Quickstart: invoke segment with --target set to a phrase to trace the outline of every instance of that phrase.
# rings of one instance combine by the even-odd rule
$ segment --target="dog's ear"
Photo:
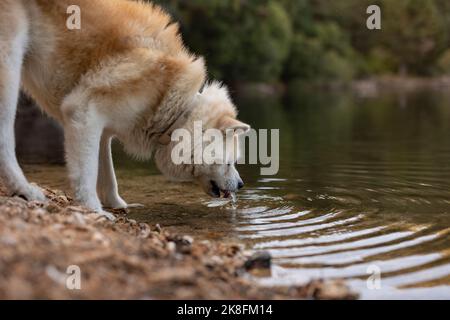
[[[224,116],[219,120],[218,124],[218,128],[224,132],[228,130],[233,130],[238,134],[242,134],[246,133],[251,129],[250,125],[244,123],[230,116]]]

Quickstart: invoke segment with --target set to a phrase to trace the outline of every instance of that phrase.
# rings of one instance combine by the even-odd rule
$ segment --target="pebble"
[[[188,236],[183,236],[181,237],[177,237],[174,241],[176,245],[176,248],[177,252],[184,254],[190,254],[192,250],[192,245],[194,241],[192,237]]]
[[[271,265],[272,257],[270,253],[266,251],[261,251],[263,252],[258,252],[254,253],[251,257],[248,258],[244,265],[244,267],[247,271],[255,269],[270,269]]]
[[[147,238],[151,235],[151,231],[150,227],[146,224],[144,223],[140,223],[139,226],[141,230],[140,229],[139,237],[142,238]]]
[[[318,283],[314,286],[289,288],[262,289],[252,282],[248,281],[247,272],[251,274],[270,271],[272,257],[266,252],[247,254],[242,245],[231,245],[215,241],[195,241],[189,236],[181,236],[173,235],[158,225],[154,229],[145,224],[137,224],[119,216],[114,223],[97,221],[98,215],[84,208],[74,206],[70,207],[49,203],[43,207],[48,211],[53,206],[54,214],[44,214],[38,205],[29,207],[22,200],[0,197],[0,251],[3,257],[13,257],[2,261],[2,275],[7,281],[0,282],[0,298],[31,299],[68,299],[72,298],[90,299],[94,298],[109,299],[139,297],[145,288],[146,296],[158,298],[212,299],[240,298],[263,299],[286,297],[287,298],[339,298],[347,293],[342,285],[332,284],[329,288],[326,283]],[[83,277],[83,290],[75,292],[65,289],[67,263],[82,263],[83,275],[102,273],[102,278],[94,277]],[[79,227],[83,220],[86,226]],[[191,251],[189,255],[179,254]],[[136,240],[136,236],[145,238]],[[237,278],[238,275],[246,278]]]
[[[167,250],[171,253],[174,253],[176,250],[176,245],[175,243],[171,241],[170,243],[169,241],[166,245]]]
[[[86,225],[86,221],[84,217],[81,213],[75,211],[75,212],[72,213],[73,218],[74,218],[77,223],[78,224],[83,226]]]
[[[56,213],[61,211],[61,207],[58,206],[58,205],[51,203],[47,205],[46,210],[50,213]]]
[[[315,280],[307,285],[309,291],[309,295],[316,299],[323,300],[350,299],[357,299],[357,294],[352,291],[348,286],[346,286],[344,282],[340,280],[333,280],[327,281],[319,280]]]

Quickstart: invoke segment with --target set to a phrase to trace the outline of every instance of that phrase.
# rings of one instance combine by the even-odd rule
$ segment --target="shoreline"
[[[116,221],[112,222],[99,216],[85,208],[73,205],[71,198],[59,190],[44,189],[49,203],[29,202],[17,197],[7,197],[0,186],[0,278],[0,299],[257,299],[354,299],[358,297],[341,281],[330,281],[316,280],[303,286],[261,288],[251,277],[270,268],[270,257],[245,250],[241,245],[216,241],[197,241],[189,236],[173,234],[159,227],[137,222],[127,218],[123,211],[115,211]],[[79,268],[81,290],[67,288],[68,275],[67,271],[70,266]]]
[[[265,96],[283,96],[289,93],[290,88],[300,88],[313,91],[318,90],[340,91],[344,90],[351,91],[363,96],[375,96],[383,92],[392,92],[411,93],[418,90],[428,90],[437,91],[450,90],[450,76],[423,77],[391,75],[385,75],[373,77],[353,80],[346,82],[340,81],[298,80],[289,82],[271,83],[235,83],[230,85],[238,95],[259,94]]]

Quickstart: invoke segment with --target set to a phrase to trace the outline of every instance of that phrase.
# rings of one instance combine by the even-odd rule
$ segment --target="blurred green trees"
[[[433,75],[450,71],[450,0],[342,0],[338,1],[322,0],[158,0],[153,1],[165,7],[181,25],[186,44],[194,51],[206,57],[211,76],[230,82],[242,81],[259,82],[268,82],[296,80],[347,80],[379,74]],[[366,8],[372,4],[380,5],[382,14],[382,30],[367,30],[366,25]]]

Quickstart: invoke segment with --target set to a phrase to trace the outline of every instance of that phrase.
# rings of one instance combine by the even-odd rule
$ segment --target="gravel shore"
[[[226,244],[215,241],[196,241],[188,236],[171,234],[157,225],[153,226],[128,219],[125,212],[114,212],[117,220],[112,222],[82,207],[73,205],[72,200],[61,191],[45,189],[49,203],[29,202],[17,197],[7,197],[0,187],[0,299],[306,299],[352,299],[358,297],[339,281],[328,282],[316,280],[302,287],[260,288],[252,278],[255,269],[270,268],[270,258],[263,254],[253,255],[237,244]],[[267,261],[258,261],[262,257]]]

